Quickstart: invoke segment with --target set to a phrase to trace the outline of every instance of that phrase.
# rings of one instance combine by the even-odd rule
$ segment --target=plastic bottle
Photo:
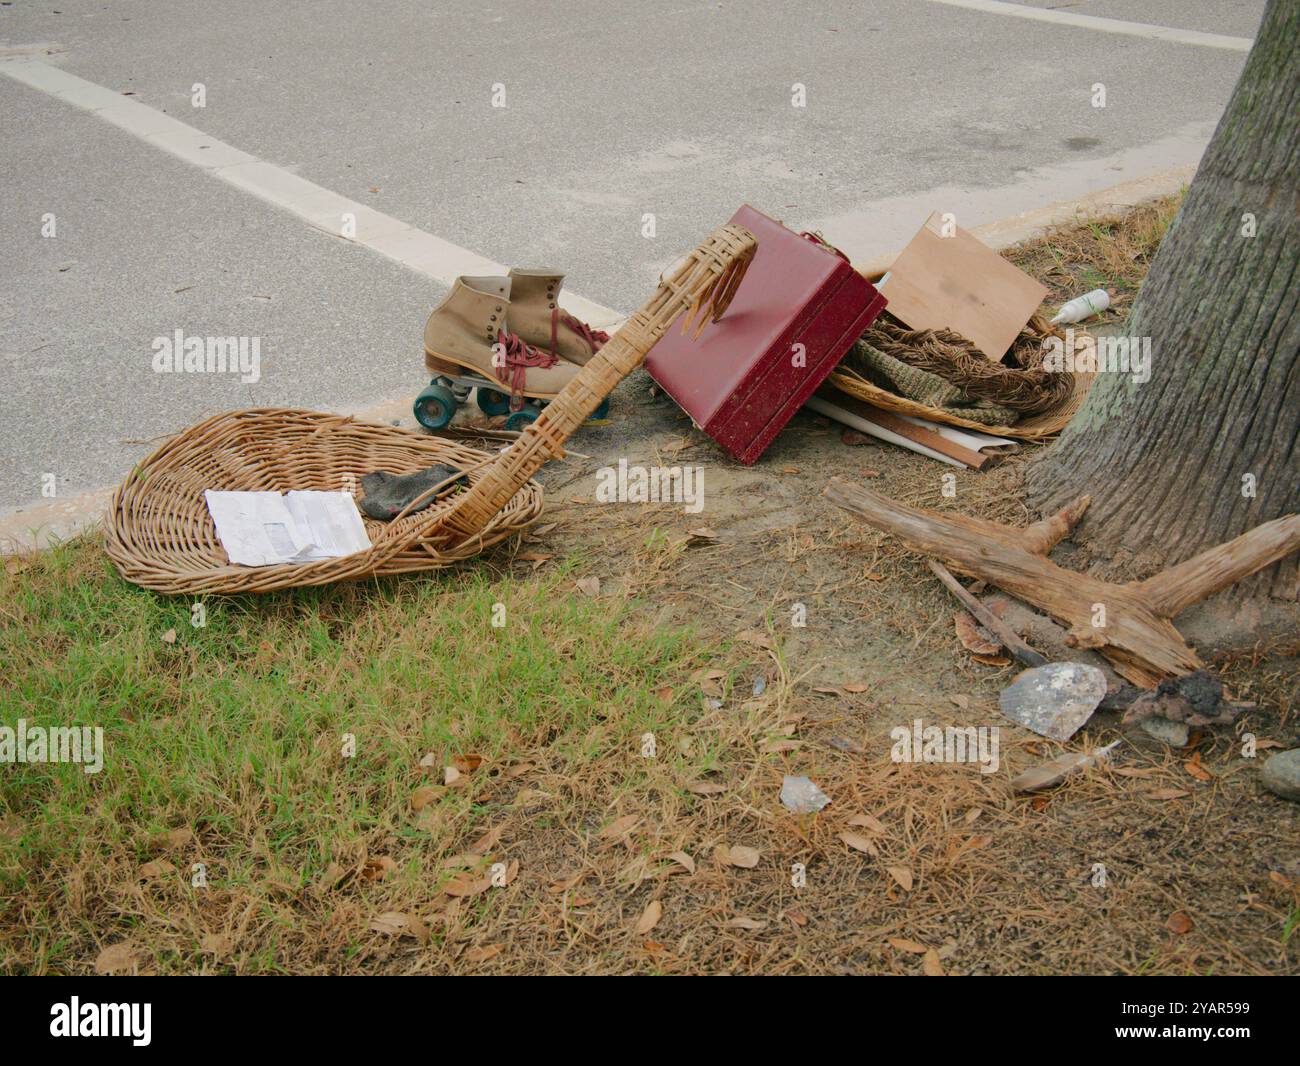
[[[1108,292],[1103,289],[1096,289],[1069,301],[1061,307],[1055,317],[1051,319],[1051,324],[1066,323],[1075,323],[1107,309],[1111,303]]]

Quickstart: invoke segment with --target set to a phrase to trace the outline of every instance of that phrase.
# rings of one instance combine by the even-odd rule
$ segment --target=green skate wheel
[[[477,403],[481,410],[488,416],[496,416],[506,414],[510,411],[510,396],[479,386],[477,390]]]
[[[452,421],[457,405],[456,400],[450,388],[436,383],[425,388],[417,397],[413,406],[414,417],[422,426],[431,431],[436,431],[446,427]]]
[[[518,411],[511,413],[506,420],[505,429],[513,431],[522,431],[538,417],[540,411],[531,407],[526,407]]]

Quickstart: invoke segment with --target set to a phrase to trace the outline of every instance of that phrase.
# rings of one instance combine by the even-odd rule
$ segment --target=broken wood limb
[[[1300,546],[1300,515],[1289,515],[1263,524],[1225,543],[1212,548],[1165,570],[1138,584],[1141,593],[1159,613],[1171,618],[1191,605],[1296,551]]]
[[[1080,644],[1100,642],[1100,650],[1130,682],[1151,688],[1162,679],[1191,673],[1203,665],[1170,620],[1174,612],[1300,548],[1300,515],[1274,521],[1164,573],[1174,580],[1192,583],[1192,589],[1158,581],[1160,574],[1146,582],[1116,584],[1062,568],[1048,559],[1045,552],[1062,525],[1068,530],[1087,504],[1077,501],[1030,533],[980,519],[914,508],[837,478],[825,490],[826,497],[873,527],[894,534],[915,549],[989,582],[1045,611],[1070,628]],[[1026,543],[1043,550],[1042,554],[1025,548]]]
[[[1023,641],[1010,626],[981,603],[940,563],[932,559],[927,561],[931,570],[957,598],[974,618],[1000,640],[1003,646],[1019,661],[1030,668],[1045,665],[1049,661]]]
[[[1084,495],[1055,514],[1035,522],[1025,528],[1023,546],[1029,551],[1035,554],[1046,555],[1062,540],[1069,536],[1087,509],[1091,501],[1091,496]]]

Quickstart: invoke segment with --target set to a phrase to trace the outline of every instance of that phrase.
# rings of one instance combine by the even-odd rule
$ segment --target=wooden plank
[[[847,411],[863,420],[881,427],[958,461],[970,468],[980,469],[990,458],[979,452],[966,448],[931,430],[920,427],[899,417],[831,387],[823,385],[815,395],[827,404]]]
[[[1048,289],[994,252],[963,228],[945,224],[943,215],[934,212],[891,266],[891,275],[882,290],[888,300],[888,312],[913,329],[951,329],[970,340],[988,357],[999,361],[1047,296]]]

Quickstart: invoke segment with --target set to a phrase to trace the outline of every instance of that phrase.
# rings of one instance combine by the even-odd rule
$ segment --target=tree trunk
[[[1110,560],[1112,570],[1139,577],[1300,508],[1300,308],[1300,226],[1300,140],[1295,125],[1300,103],[1300,0],[1271,0],[1246,66],[1176,218],[1163,242],[1125,325],[1126,336],[1151,339],[1150,381],[1137,385],[1131,374],[1100,372],[1083,407],[1056,443],[1028,468],[1030,501],[1044,514],[1086,493],[1094,500],[1075,537],[1092,555]],[[1295,558],[1282,561],[1235,590],[1242,599],[1298,598]]]

